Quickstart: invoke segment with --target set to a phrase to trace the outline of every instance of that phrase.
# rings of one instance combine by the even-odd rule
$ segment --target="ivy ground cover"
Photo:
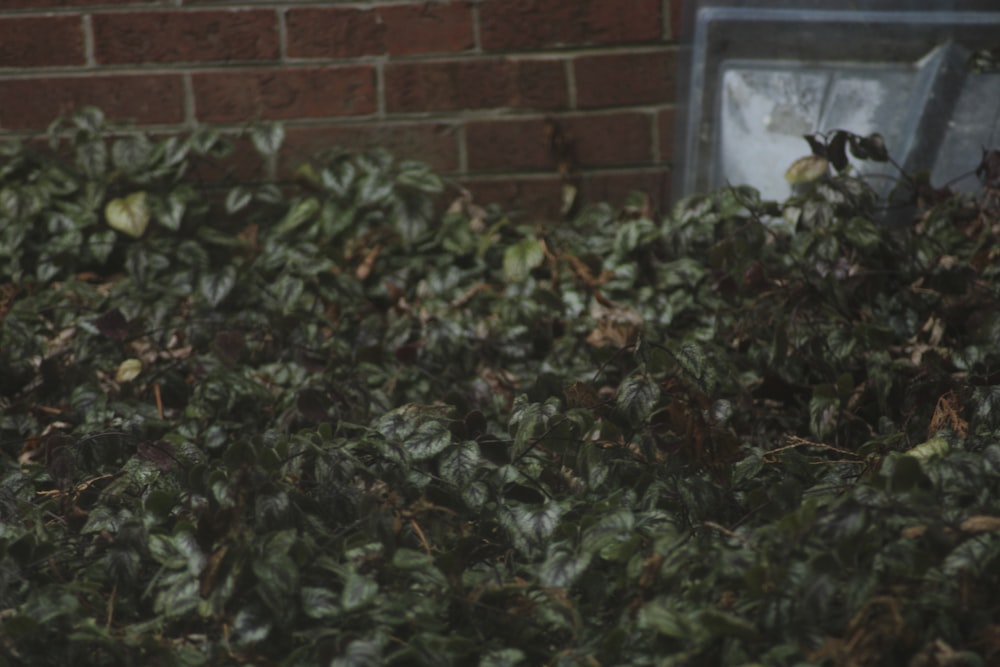
[[[914,209],[903,223],[884,224],[885,206],[841,158],[845,146],[870,159],[883,150],[873,138],[814,139],[809,169],[828,159],[787,202],[766,202],[748,188],[732,188],[682,201],[668,216],[654,217],[639,196],[622,210],[592,206],[571,223],[543,226],[478,204],[419,164],[377,153],[327,153],[301,169],[294,184],[200,183],[197,169],[223,159],[228,146],[213,132],[159,140],[105,125],[93,109],[52,126],[52,147],[4,144],[0,178],[0,665],[913,665],[986,665],[1000,662],[1000,299],[997,173],[986,155],[983,193],[967,198],[915,186]],[[249,133],[261,153],[274,153],[282,138],[280,125]]]

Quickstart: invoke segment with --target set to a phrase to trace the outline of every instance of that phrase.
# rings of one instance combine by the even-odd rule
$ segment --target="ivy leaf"
[[[177,193],[171,193],[157,210],[157,221],[164,227],[173,231],[178,231],[187,208],[187,204],[183,196]]]
[[[215,307],[219,306],[232,291],[236,283],[237,272],[235,266],[230,264],[224,267],[222,270],[204,275],[199,279],[198,288],[199,292],[211,306]]]
[[[844,223],[843,232],[848,241],[860,248],[868,250],[877,247],[880,241],[880,235],[878,229],[874,223],[867,219],[859,217],[854,217]]]
[[[375,597],[379,588],[378,583],[368,577],[352,571],[346,577],[343,590],[341,597],[341,602],[342,606],[345,611],[353,611],[361,608],[369,604]]]
[[[110,227],[134,238],[140,238],[147,228],[150,217],[150,212],[147,202],[147,195],[145,191],[139,191],[125,197],[110,200],[105,208],[105,216]]]
[[[619,386],[616,398],[616,403],[619,409],[626,415],[633,426],[638,426],[646,422],[653,411],[660,396],[659,385],[646,374],[629,376]]]
[[[792,163],[786,171],[784,176],[786,181],[791,185],[797,185],[809,183],[815,181],[827,173],[829,164],[825,158],[810,155],[799,159]]]
[[[252,201],[253,195],[252,191],[246,186],[239,185],[230,189],[225,200],[225,209],[228,214],[233,214],[245,208]]]
[[[304,223],[314,218],[320,209],[320,203],[318,199],[314,197],[309,197],[299,200],[292,205],[284,217],[275,228],[275,234],[285,234],[295,229]]]
[[[447,448],[451,441],[451,433],[447,424],[438,420],[429,420],[420,423],[404,443],[407,450],[414,461],[426,460],[433,457]]]
[[[526,655],[521,649],[515,648],[505,648],[493,650],[483,656],[478,663],[478,667],[516,667],[523,664],[526,659]]]
[[[503,255],[503,271],[505,279],[509,282],[523,282],[529,275],[532,270],[542,265],[545,258],[544,246],[539,240],[529,238],[507,247]]]
[[[323,168],[320,172],[320,181],[323,187],[339,198],[346,198],[358,174],[358,170],[350,160],[342,160],[334,165]]]
[[[543,586],[559,588],[568,588],[580,577],[589,565],[591,558],[590,553],[586,552],[577,553],[566,547],[554,548],[539,570],[539,579]]]
[[[118,139],[113,143],[111,152],[112,162],[117,169],[128,172],[136,172],[146,166],[154,152],[154,146],[144,134],[131,134]]]
[[[453,444],[442,456],[439,463],[439,471],[442,478],[459,488],[465,488],[472,480],[478,468],[481,456],[479,446],[475,441],[466,441]]]
[[[303,612],[310,618],[318,620],[334,618],[341,614],[339,603],[339,597],[327,588],[303,586],[300,595]]]
[[[136,378],[142,372],[142,364],[140,360],[132,358],[133,359],[127,359],[121,362],[116,371],[115,378],[116,382],[121,383],[126,383]]]
[[[831,384],[820,384],[815,387],[809,404],[810,424],[813,435],[821,439],[830,434],[836,428],[840,406],[840,397],[836,387]]]
[[[285,131],[284,126],[281,122],[275,121],[258,123],[254,124],[250,129],[250,138],[256,150],[263,156],[274,156],[279,152],[285,137]]]
[[[106,146],[102,140],[94,140],[77,146],[75,153],[75,161],[77,166],[87,177],[95,180],[100,178],[107,172],[108,151]]]
[[[108,229],[92,232],[87,241],[87,247],[90,252],[98,263],[102,264],[106,263],[114,248],[116,235],[113,230]]]

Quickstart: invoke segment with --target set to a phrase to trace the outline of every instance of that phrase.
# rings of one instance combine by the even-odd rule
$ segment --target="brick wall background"
[[[401,157],[423,160],[472,190],[478,202],[496,201],[538,217],[559,218],[562,182],[574,180],[586,201],[620,201],[630,189],[645,189],[658,205],[668,197],[675,90],[675,27],[679,24],[680,0],[362,0],[354,2],[174,0],[0,0],[0,134],[29,136],[43,130],[52,119],[87,105],[100,106],[111,119],[129,120],[158,134],[190,130],[205,123],[237,135],[249,120],[281,119],[288,130],[282,154],[259,173],[244,172],[243,178],[286,178],[303,159],[323,148],[385,146]]]

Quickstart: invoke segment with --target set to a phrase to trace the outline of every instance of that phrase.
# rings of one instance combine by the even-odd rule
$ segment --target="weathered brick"
[[[683,12],[683,0],[670,0],[670,23],[671,33],[668,37],[675,40],[687,38],[685,26],[683,24],[684,13]]]
[[[80,65],[85,64],[84,44],[81,18],[77,16],[48,16],[44,17],[13,17],[0,19],[0,67],[24,67]]]
[[[291,8],[286,15],[287,52],[290,57],[351,57],[379,54],[385,52],[385,35],[386,27],[374,10],[330,7]]]
[[[279,165],[279,176],[288,177],[304,162],[315,156],[319,151],[336,149],[357,150],[379,147],[385,148],[401,159],[416,159],[427,163],[438,173],[455,172],[458,168],[458,151],[455,126],[438,123],[390,124],[373,124],[308,127],[288,127]]]
[[[276,16],[274,10],[251,10],[145,11],[130,13],[99,13],[92,15],[96,60],[103,64],[187,62],[223,62],[235,60],[266,60],[277,59],[279,54]]]
[[[257,118],[269,119],[319,118],[370,114],[376,110],[374,68],[367,66],[319,67],[272,70],[232,70],[192,73],[197,120],[211,122],[243,122]]]
[[[140,124],[169,124],[182,122],[184,118],[182,81],[180,75],[165,74],[161,75],[93,75],[85,77],[61,77],[0,80],[0,127],[9,130],[43,129],[55,116],[69,114],[89,105],[99,106],[109,119],[133,121]]]
[[[653,211],[662,213],[669,206],[672,174],[668,169],[654,170],[621,171],[585,174],[582,180],[580,195],[583,203],[590,204],[601,202],[607,202],[615,206],[624,204],[629,194],[636,192],[645,193],[649,198]]]
[[[466,138],[468,166],[471,171],[492,170],[548,170],[555,167],[545,120],[541,118],[530,119],[475,121],[466,124]]]
[[[658,41],[661,37],[660,0],[486,0],[480,7],[481,39],[483,48],[489,50],[507,50],[594,44],[615,44]]]
[[[659,146],[660,156],[663,161],[670,161],[674,159],[676,124],[677,117],[674,108],[660,110],[657,115],[658,119]]]
[[[288,54],[292,57],[349,57],[386,54],[399,55],[464,51],[474,47],[471,9],[467,2],[435,4],[421,2],[416,4],[384,6],[366,9],[323,7],[308,7],[289,10],[286,19],[288,39]]]
[[[463,178],[461,184],[471,192],[474,201],[480,205],[497,204],[505,211],[509,212],[518,222],[554,222],[562,219],[562,192],[563,180],[556,176],[527,176],[513,174],[500,178]]]
[[[676,84],[676,58],[673,48],[648,52],[597,55],[577,57],[573,62],[577,94],[577,105],[581,108],[593,108],[642,104],[668,103],[674,101]]]
[[[386,25],[386,50],[391,55],[406,55],[441,52],[461,52],[474,47],[472,13],[469,2],[454,2],[443,4],[416,2],[408,5],[387,6],[379,8],[379,13]]]
[[[231,153],[223,157],[202,156],[192,161],[188,175],[193,180],[204,183],[226,183],[230,184],[254,182],[259,182],[267,178],[266,161],[254,147],[251,140],[245,135],[237,136],[222,135],[234,147]]]
[[[102,5],[129,5],[145,7],[153,5],[168,5],[173,4],[172,0],[0,0],[0,10],[17,9],[37,9],[55,7]]]
[[[652,158],[652,119],[650,115],[642,113],[616,113],[573,117],[562,124],[567,140],[572,143],[577,162],[583,168],[601,166],[647,164]]]
[[[651,160],[651,117],[641,113],[616,113],[587,116],[478,121],[468,122],[466,132],[468,164],[470,170],[498,170],[557,169],[561,160],[571,159],[573,168],[584,168],[598,166],[648,164]],[[563,153],[553,145],[553,133],[557,134],[568,151]]]
[[[386,107],[389,112],[413,112],[488,108],[551,109],[565,108],[567,101],[567,85],[562,63],[549,60],[477,59],[473,60],[434,62],[388,63],[385,68]]]

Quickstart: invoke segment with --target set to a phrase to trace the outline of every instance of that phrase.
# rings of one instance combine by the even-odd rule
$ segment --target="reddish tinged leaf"
[[[176,462],[173,444],[165,440],[158,440],[154,441],[148,440],[140,443],[137,449],[137,456],[139,460],[151,463],[162,472],[168,472],[172,470]]]
[[[121,340],[128,338],[128,322],[118,308],[114,308],[97,317],[95,324],[99,332],[106,337]]]

